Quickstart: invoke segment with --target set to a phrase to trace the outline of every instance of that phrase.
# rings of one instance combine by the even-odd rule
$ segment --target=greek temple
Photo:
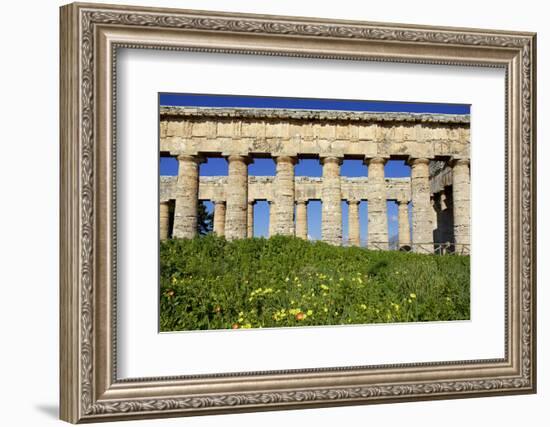
[[[211,201],[214,206],[213,232],[230,240],[248,238],[254,236],[254,206],[257,201],[269,202],[269,234],[308,238],[307,210],[309,201],[321,201],[321,239],[333,245],[360,245],[359,202],[368,202],[368,225],[367,248],[389,250],[387,200],[398,204],[398,247],[424,253],[432,253],[442,247],[458,253],[470,253],[470,116],[461,114],[391,113],[251,108],[189,107],[160,107],[160,156],[178,158],[178,176],[160,176],[160,238],[194,238],[197,234],[198,205],[202,201]],[[226,157],[228,164],[228,176],[200,177],[199,164],[212,157]],[[361,159],[368,168],[368,177],[351,178],[340,176],[341,163],[347,159]],[[276,165],[276,176],[248,176],[248,165],[260,158],[273,158]],[[295,177],[295,165],[302,159],[317,159],[322,166],[322,177]],[[411,168],[410,177],[402,178],[385,177],[385,164],[390,160],[404,160]],[[348,240],[343,242],[342,201],[348,203]]]

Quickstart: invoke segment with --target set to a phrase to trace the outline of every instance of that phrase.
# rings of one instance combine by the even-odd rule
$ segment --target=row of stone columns
[[[231,240],[254,236],[253,224],[254,206],[248,200],[248,172],[249,156],[232,155],[228,157],[229,170],[226,191],[226,201],[215,201],[214,232]],[[295,158],[288,156],[278,156],[276,160],[276,177],[274,183],[275,202],[270,202],[270,235],[279,234],[307,238],[307,209],[305,201],[295,201]],[[413,250],[420,252],[429,252],[433,250],[434,217],[430,197],[429,158],[416,158],[409,161],[411,168],[411,185]],[[199,156],[180,155],[179,160],[178,179],[175,193],[176,203],[174,218],[174,238],[194,238],[197,233],[199,166],[203,159]],[[342,241],[342,221],[340,167],[343,159],[335,156],[322,157],[323,175],[321,196],[322,204],[322,240],[339,246]],[[373,249],[388,249],[387,201],[384,168],[387,158],[378,157],[365,160],[369,168],[369,183],[370,189],[368,225],[368,246]],[[453,171],[454,233],[456,245],[470,245],[470,184],[468,160],[457,160],[452,163]],[[407,201],[399,201],[399,246],[411,246]],[[352,245],[359,245],[359,227],[358,200],[349,200],[349,238]],[[167,207],[161,207],[161,231],[161,238],[168,237]],[[296,226],[294,219],[294,203],[296,202]]]
[[[347,200],[348,208],[348,223],[349,245],[360,246],[360,233],[359,200]],[[410,246],[410,230],[408,212],[408,201],[404,200],[398,200],[397,202],[399,209],[398,224],[399,232],[399,247]],[[308,201],[304,200],[297,200],[296,205],[295,236],[304,239],[308,239],[307,209]],[[270,205],[270,218],[269,235],[278,234],[274,232],[273,220],[275,213],[272,202],[268,202]],[[249,221],[253,221],[253,210],[254,202],[249,202]],[[248,237],[253,237],[253,225],[249,224],[249,232]],[[373,245],[371,247],[380,249],[384,245]],[[386,247],[390,245],[386,242]]]

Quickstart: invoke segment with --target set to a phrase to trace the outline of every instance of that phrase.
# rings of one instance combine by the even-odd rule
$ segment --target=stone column
[[[173,235],[177,238],[194,238],[197,234],[198,197],[199,179],[199,164],[203,161],[202,157],[189,155],[181,155],[177,157],[179,163],[178,172],[178,177],[176,185],[176,201],[175,206]]]
[[[360,246],[360,233],[359,210],[359,200],[348,200],[348,227],[349,245],[354,246]]]
[[[269,207],[269,227],[268,234],[269,232],[269,237],[271,237],[275,235],[275,202],[273,201],[268,201]]]
[[[169,213],[170,209],[169,202],[165,201],[166,202],[160,202],[159,215],[159,239],[164,240],[168,239],[169,235]]]
[[[433,253],[434,249],[433,240],[432,209],[430,198],[429,165],[429,159],[425,158],[414,158],[409,160],[411,168],[411,185],[412,205],[413,209],[412,214],[412,229],[413,251],[421,253]]]
[[[298,200],[296,207],[296,236],[303,239],[307,240],[308,238],[307,210],[307,206],[308,202],[305,200]]]
[[[247,238],[253,238],[254,236],[254,207],[255,201],[249,201],[248,203],[247,218]]]
[[[470,237],[470,182],[469,159],[458,159],[453,161],[452,168],[453,213],[454,219],[454,230],[455,250],[459,253],[469,253]]]
[[[398,240],[399,248],[406,247],[410,247],[411,243],[410,234],[410,229],[408,207],[408,201],[404,200],[397,200],[398,208]]]
[[[247,234],[248,186],[248,171],[249,157],[238,155],[231,155],[228,157],[229,169],[226,190],[226,199],[227,203],[226,216],[225,235],[228,240],[241,239],[246,238]]]
[[[342,245],[342,224],[341,193],[340,168],[342,160],[337,157],[323,157],[321,161],[323,168],[322,195],[322,240],[333,245]]]
[[[214,219],[213,230],[216,235],[221,236],[225,236],[226,207],[226,202],[218,200],[219,201],[214,201]]]
[[[368,167],[368,178],[369,192],[370,196],[368,200],[368,249],[376,249],[389,250],[386,189],[384,167],[387,159],[381,158],[372,158],[364,160]]]
[[[432,238],[434,242],[434,246],[437,246],[437,244],[441,243],[440,236],[439,237],[438,219],[439,202],[439,198],[438,194],[432,194],[430,198],[430,202],[432,209],[431,211],[432,215]]]
[[[275,158],[276,164],[276,176],[274,182],[274,191],[276,203],[275,210],[274,232],[281,235],[294,236],[295,232],[294,227],[294,205],[295,187],[294,172],[295,158],[288,156],[279,156]]]

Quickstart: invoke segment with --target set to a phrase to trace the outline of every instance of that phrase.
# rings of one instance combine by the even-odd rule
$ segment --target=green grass
[[[372,251],[356,247],[336,247],[323,243],[279,236],[268,239],[249,239],[230,242],[212,235],[191,240],[176,239],[160,242],[160,326],[162,331],[327,325],[457,320],[470,319],[469,256],[438,256],[389,251]]]

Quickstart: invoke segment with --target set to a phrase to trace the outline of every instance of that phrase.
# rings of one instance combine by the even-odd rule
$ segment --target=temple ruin
[[[363,200],[368,202],[368,248],[385,250],[389,249],[387,200],[398,203],[398,247],[425,253],[432,253],[443,248],[456,253],[470,253],[470,115],[364,112],[246,108],[178,107],[160,107],[160,155],[176,157],[178,161],[178,177],[160,176],[160,238],[194,238],[197,233],[197,215],[199,201],[211,201],[214,205],[214,232],[230,240],[253,237],[254,204],[258,201],[269,201],[269,233],[308,238],[307,217],[308,201],[319,200],[322,204],[322,240],[335,245],[342,245],[342,200],[348,203],[348,245],[360,245],[358,204]],[[229,171],[227,176],[200,177],[199,164],[211,156],[227,158]],[[276,165],[276,176],[257,177],[248,175],[248,166],[256,158],[274,158]],[[321,178],[295,176],[294,169],[298,161],[307,158],[318,158],[323,170]],[[340,167],[344,159],[361,159],[368,167],[368,177],[350,178],[340,176]],[[385,178],[384,166],[388,160],[405,160],[411,168],[411,178]],[[413,211],[409,222],[409,203]]]

